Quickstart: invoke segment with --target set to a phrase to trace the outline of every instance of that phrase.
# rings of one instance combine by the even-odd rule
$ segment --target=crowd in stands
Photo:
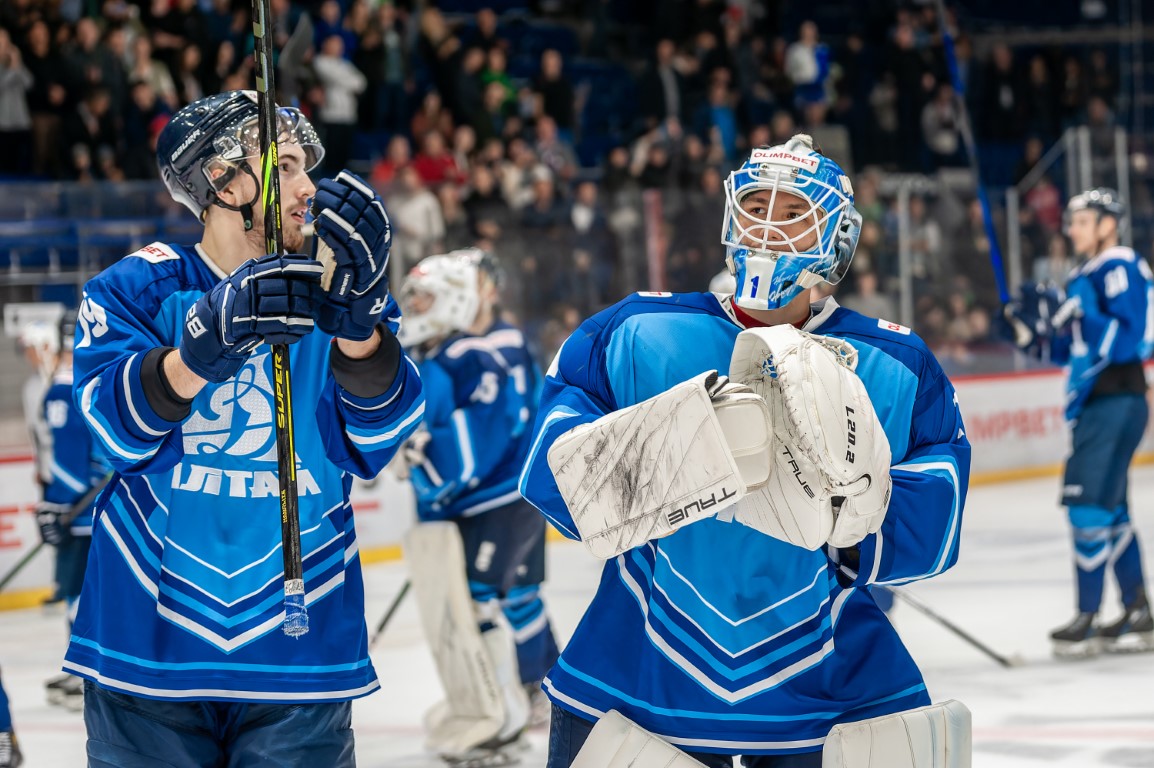
[[[724,178],[752,146],[779,142],[802,130],[854,174],[865,223],[860,252],[838,298],[872,313],[894,316],[897,213],[884,181],[889,172],[927,173],[968,163],[936,6],[887,0],[849,5],[852,22],[829,37],[793,3],[740,0],[543,0],[522,4],[506,0],[472,13],[477,3],[395,3],[388,0],[272,0],[279,97],[309,114],[328,147],[323,174],[348,166],[362,173],[384,195],[396,228],[394,256],[408,266],[430,253],[475,244],[491,249],[505,263],[509,305],[539,331],[545,349],[555,344],[584,316],[634,289],[650,287],[650,259],[655,248],[666,257],[662,288],[701,291],[722,266],[719,238]],[[156,178],[155,140],[173,111],[204,94],[253,85],[249,0],[4,0],[0,11],[0,175],[85,181]],[[1070,124],[1110,125],[1119,82],[1114,65],[1102,51],[1017,51],[998,43],[979,55],[951,15],[959,77],[966,87],[977,139],[998,159],[990,183],[1012,184]],[[990,309],[996,300],[980,208],[964,200],[918,194],[911,199],[910,219],[918,330],[948,351],[990,336]],[[1024,205],[1029,246],[1042,273],[1062,267],[1061,194],[1049,178],[1032,189]]]

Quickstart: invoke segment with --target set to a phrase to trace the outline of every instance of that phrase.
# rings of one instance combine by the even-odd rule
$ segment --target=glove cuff
[[[164,359],[176,349],[172,347],[159,347],[148,351],[142,361],[140,371],[140,382],[149,405],[160,418],[173,423],[182,422],[190,415],[192,399],[186,399],[178,395],[172,387],[164,371]]]

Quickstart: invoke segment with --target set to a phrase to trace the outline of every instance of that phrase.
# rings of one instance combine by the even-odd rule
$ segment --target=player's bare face
[[[741,200],[737,215],[743,230],[740,240],[741,244],[756,250],[788,251],[792,249],[802,253],[812,250],[818,242],[817,218],[820,212],[804,199],[796,195],[779,191],[774,195],[773,190],[756,190]]]
[[[283,142],[278,145],[281,206],[282,243],[286,253],[300,253],[304,247],[304,236],[301,231],[308,207],[308,202],[317,189],[305,170],[305,150],[297,143]],[[262,254],[264,250],[264,210],[259,198],[254,208],[254,225],[248,237],[260,239]],[[259,160],[253,169],[259,170]]]
[[[1095,256],[1100,241],[1099,230],[1099,217],[1097,212],[1092,210],[1080,210],[1072,213],[1067,228],[1067,233],[1076,254],[1086,256]]]

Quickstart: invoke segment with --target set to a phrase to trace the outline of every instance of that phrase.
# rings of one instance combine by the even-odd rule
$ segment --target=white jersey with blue
[[[153,348],[178,346],[187,310],[226,275],[198,249],[155,243],[127,257],[88,282],[80,310],[75,349],[75,399],[116,472],[98,504],[86,581],[64,669],[128,694],[152,698],[297,703],[348,700],[380,687],[368,655],[360,563],[349,493],[353,476],[373,478],[417,425],[424,408],[417,368],[404,356],[390,390],[375,398],[356,397],[336,383],[329,364],[331,337],[317,330],[289,347],[303,570],[311,631],[297,639],[283,634],[283,565],[270,349],[259,347],[232,380],[201,389],[183,422],[166,421],[151,406],[141,386],[141,361]],[[395,323],[396,305],[391,303],[384,315]]]
[[[52,449],[48,463],[49,483],[44,487],[43,498],[45,502],[64,505],[74,505],[103,480],[110,471],[110,466],[92,436],[72,397],[73,373],[71,367],[61,367],[54,375],[43,401],[43,419],[50,432]],[[69,531],[74,535],[83,536],[91,535],[94,500],[72,518]]]
[[[971,456],[952,386],[923,342],[908,329],[848,311],[831,299],[815,305],[803,330],[848,340],[859,350],[858,373],[869,392],[893,452],[893,495],[882,528],[852,550],[808,551],[737,524],[709,518],[607,561],[596,596],[544,685],[554,703],[588,719],[615,708],[654,733],[688,750],[729,754],[765,754],[818,751],[833,724],[909,709],[929,702],[922,676],[887,619],[864,586],[907,582],[936,575],[956,562]],[[664,392],[676,384],[713,368],[725,374],[740,326],[726,298],[707,294],[635,295],[585,321],[564,344],[547,377],[533,446],[522,480],[522,492],[558,529],[575,539],[575,529],[545,458],[557,435]]]
[[[1070,367],[1067,388],[1066,416],[1070,421],[1077,418],[1103,372],[1111,365],[1142,364],[1154,351],[1154,277],[1146,261],[1131,248],[1115,245],[1073,270],[1066,286],[1067,299],[1060,310],[1076,307],[1069,334],[1059,337],[1052,346],[1051,357],[1053,362]]]
[[[537,412],[541,377],[520,329],[499,320],[483,335],[456,334],[445,341],[418,363],[428,403],[423,429],[432,437],[424,449],[429,464],[412,467],[411,477],[417,500],[418,517],[424,521],[472,516],[519,501],[518,479],[531,441],[530,428]]]

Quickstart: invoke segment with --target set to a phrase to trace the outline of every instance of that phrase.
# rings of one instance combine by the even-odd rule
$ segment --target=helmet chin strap
[[[245,161],[239,165],[239,169],[248,174],[254,183],[254,195],[248,202],[235,206],[224,202],[218,196],[214,196],[212,204],[231,211],[239,212],[242,217],[245,232],[251,231],[254,226],[254,208],[260,197],[260,184],[249,163]]]

